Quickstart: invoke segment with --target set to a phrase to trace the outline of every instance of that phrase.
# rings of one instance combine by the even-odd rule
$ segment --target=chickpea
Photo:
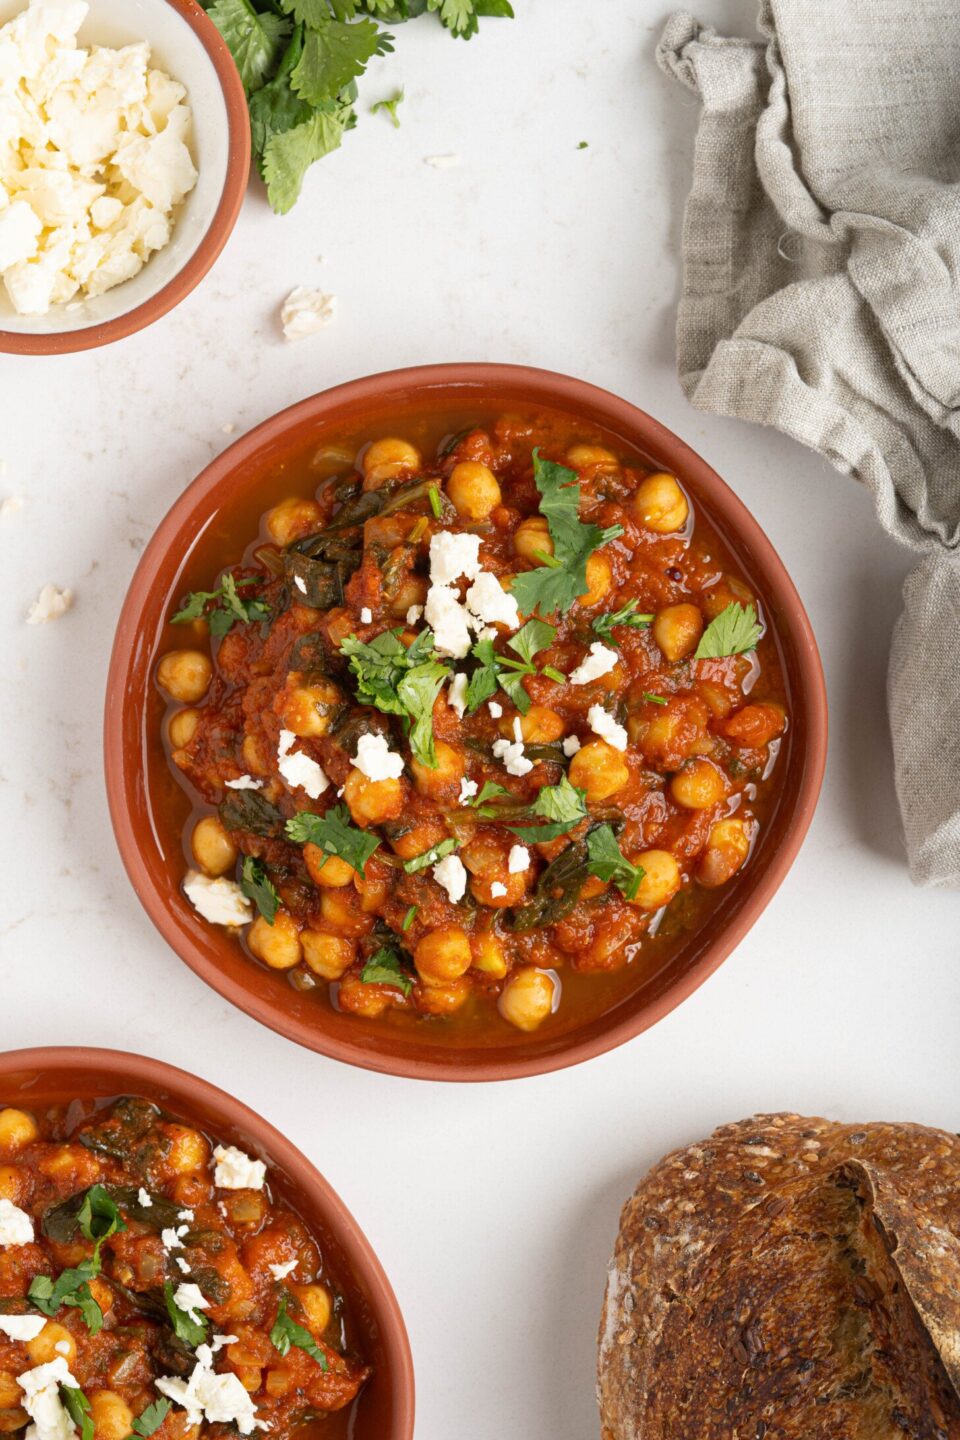
[[[95,1440],[123,1440],[130,1435],[134,1416],[131,1408],[119,1394],[110,1390],[97,1390],[90,1393],[88,1397],[91,1409]]]
[[[465,760],[461,751],[442,741],[436,740],[435,745],[436,766],[432,768],[413,758],[410,762],[417,789],[422,793],[434,798],[440,798],[453,787],[458,787],[461,779],[465,772]]]
[[[517,970],[508,981],[499,997],[499,1009],[502,1016],[511,1024],[524,1031],[533,1031],[552,1013],[559,990],[559,982],[551,973],[531,966],[524,966]]]
[[[25,1192],[26,1186],[26,1174],[16,1166],[8,1165],[0,1165],[0,1197],[7,1199],[16,1204]]]
[[[200,651],[178,650],[167,653],[158,664],[157,681],[172,699],[188,705],[201,699],[208,689],[212,675],[212,665],[209,657]]]
[[[613,583],[613,571],[609,558],[598,552],[593,552],[586,561],[586,571],[587,591],[579,597],[578,603],[585,607],[591,607],[599,603],[609,592]]]
[[[362,463],[364,478],[363,489],[369,491],[380,487],[387,481],[405,473],[409,473],[420,468],[422,462],[419,451],[407,441],[391,436],[371,443],[365,452]]]
[[[757,748],[764,746],[782,733],[786,726],[786,716],[781,706],[771,703],[747,704],[729,717],[721,728],[721,733],[738,746]]]
[[[519,717],[522,739],[528,743],[548,743],[558,740],[565,733],[566,725],[563,719],[553,710],[545,706],[531,705],[527,713]],[[499,722],[498,728],[501,735],[511,740],[515,739],[514,732],[515,717],[504,715]]]
[[[730,603],[738,603],[744,606],[756,603],[756,597],[746,584],[732,576],[724,576],[722,580],[703,594],[701,604],[704,612],[709,620],[716,618]]]
[[[428,590],[428,583],[425,577],[412,574],[406,576],[392,597],[390,603],[390,611],[393,616],[405,619],[407,613],[413,606],[424,606]]]
[[[303,849],[303,857],[311,880],[320,888],[341,888],[352,883],[356,873],[350,865],[339,857],[328,855],[315,844],[307,843]]]
[[[15,1376],[9,1372],[0,1372],[0,1408],[5,1409],[16,1407],[23,1397],[23,1392],[19,1385]],[[26,1416],[21,1423],[25,1423]]]
[[[296,1286],[295,1291],[305,1313],[307,1327],[315,1336],[320,1337],[326,1329],[330,1321],[332,1309],[329,1293],[321,1284]]]
[[[424,983],[417,996],[418,1009],[422,1013],[437,1016],[445,1016],[453,1013],[462,1006],[471,994],[471,986],[468,979],[462,978],[441,985]]]
[[[33,1116],[25,1111],[10,1107],[0,1110],[0,1149],[18,1149],[26,1146],[37,1138],[39,1131]]]
[[[344,784],[344,796],[354,822],[363,828],[396,819],[403,813],[405,788],[400,778],[390,778],[374,781],[365,776],[360,770],[352,768]]]
[[[644,869],[644,874],[633,902],[642,909],[655,911],[667,904],[678,893],[682,878],[676,858],[670,851],[659,849],[650,849],[632,857],[632,863]]]
[[[455,466],[447,482],[447,494],[460,515],[472,521],[486,520],[494,509],[501,504],[501,492],[499,484],[493,472],[484,464],[472,461],[463,461]]]
[[[396,1002],[396,996],[383,987],[362,982],[358,976],[347,974],[340,983],[338,995],[338,1003],[342,1009],[365,1018],[376,1019]]]
[[[391,836],[390,842],[393,850],[402,860],[410,860],[450,837],[446,827],[438,818],[424,820],[412,826],[401,834]]]
[[[65,1359],[69,1368],[76,1358],[77,1346],[73,1335],[65,1326],[49,1320],[40,1332],[31,1340],[27,1342],[26,1349],[32,1365],[52,1363],[60,1354]],[[56,1346],[67,1347],[58,1350]]]
[[[638,487],[633,500],[633,510],[638,521],[647,529],[659,534],[672,533],[681,530],[686,523],[689,512],[689,503],[676,478],[663,472],[647,475]]]
[[[191,839],[191,849],[196,863],[205,874],[212,877],[223,876],[235,866],[238,856],[238,849],[232,837],[218,817],[213,815],[202,817],[194,828]]]
[[[495,908],[507,908],[520,902],[526,892],[529,871],[510,873],[508,867],[508,847],[496,835],[480,832],[462,851],[463,863],[471,875],[470,884],[471,895],[480,903]]]
[[[429,933],[415,946],[414,961],[417,971],[426,984],[437,983],[441,984],[458,979],[470,968],[472,958],[469,938],[464,930],[457,926],[445,926]]]
[[[294,918],[288,912],[278,911],[271,926],[261,915],[257,917],[247,931],[247,943],[253,955],[272,969],[283,970],[291,969],[301,961],[302,953],[299,932]]]
[[[265,517],[264,524],[269,538],[277,545],[283,547],[319,528],[322,521],[322,512],[316,500],[300,497],[288,497],[270,510]]]
[[[652,627],[653,637],[666,659],[673,662],[683,659],[695,649],[703,630],[703,618],[697,607],[687,602],[666,607],[658,613]]]
[[[172,747],[180,749],[188,745],[196,733],[202,713],[196,708],[187,708],[176,712],[170,718],[168,726],[168,737]]]
[[[343,700],[338,686],[329,680],[322,679],[308,685],[296,684],[284,694],[281,716],[285,727],[301,738],[324,736],[329,730],[333,713]],[[300,676],[292,675],[291,680],[298,680]]]
[[[338,980],[346,971],[356,958],[356,947],[353,942],[344,937],[324,932],[306,930],[301,933],[300,938],[306,963],[312,971],[328,981]]]
[[[95,1277],[88,1282],[90,1291],[104,1315],[108,1314],[114,1305],[115,1295],[111,1286],[101,1277]]]
[[[675,801],[686,808],[694,810],[708,809],[722,800],[726,793],[726,784],[722,773],[707,760],[699,759],[686,765],[671,779],[670,790]]]
[[[571,784],[586,791],[588,802],[597,802],[607,799],[624,787],[629,782],[630,772],[623,755],[603,740],[595,740],[583,745],[571,760],[568,775]]]
[[[746,861],[750,847],[750,839],[744,822],[738,819],[728,818],[717,823],[711,829],[705,849],[700,859],[696,874],[697,881],[706,888],[718,888],[727,883]]]
[[[596,445],[580,443],[569,448],[566,453],[566,459],[569,465],[578,470],[589,468],[600,470],[615,470],[619,468],[619,463],[615,454],[607,448]]]
[[[210,1147],[204,1136],[192,1128],[169,1123],[165,1128],[170,1142],[170,1149],[166,1159],[167,1167],[176,1174],[189,1174],[203,1169],[208,1163],[210,1156]]]
[[[322,890],[320,900],[320,912],[324,922],[339,933],[356,938],[366,934],[372,926],[369,917],[363,913],[359,898],[353,888],[346,888]]]
[[[547,519],[538,515],[524,519],[513,534],[513,548],[518,555],[535,563],[542,563],[539,557],[544,554],[550,556],[554,554],[554,543],[549,533]]]
[[[378,878],[374,878],[370,873],[363,877],[358,874],[354,877],[353,885],[356,891],[361,897],[361,910],[365,913],[374,913],[379,912],[390,891],[390,886],[386,877],[382,875]]]
[[[508,963],[504,947],[500,939],[491,932],[471,935],[472,964],[474,968],[494,978],[502,978],[507,974]]]

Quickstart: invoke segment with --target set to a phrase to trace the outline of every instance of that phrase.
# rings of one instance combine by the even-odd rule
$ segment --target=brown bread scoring
[[[598,1385],[602,1440],[960,1440],[960,1139],[945,1132],[908,1124],[845,1125],[788,1114],[757,1117],[719,1128],[708,1140],[669,1155],[645,1177],[625,1207],[608,1279],[599,1338]]]

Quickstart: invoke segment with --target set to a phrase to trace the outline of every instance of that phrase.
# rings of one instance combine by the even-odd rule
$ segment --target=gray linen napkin
[[[898,790],[912,877],[923,885],[960,884],[960,211],[960,0],[761,0],[759,26],[767,41],[721,38],[683,12],[668,20],[657,54],[662,68],[700,96],[702,108],[683,234],[683,288],[677,326],[679,378],[690,401],[701,409],[777,426],[870,487],[883,528],[924,557],[909,577],[892,647],[888,694]]]

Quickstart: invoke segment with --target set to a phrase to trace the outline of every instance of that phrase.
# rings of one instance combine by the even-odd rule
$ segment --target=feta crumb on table
[[[25,622],[32,625],[50,622],[63,617],[71,608],[74,602],[73,592],[69,589],[61,589],[49,582],[40,592],[36,600],[30,605]]]
[[[298,286],[293,289],[282,304],[280,315],[284,338],[293,341],[306,338],[316,333],[331,321],[335,313],[336,297],[319,290]]]

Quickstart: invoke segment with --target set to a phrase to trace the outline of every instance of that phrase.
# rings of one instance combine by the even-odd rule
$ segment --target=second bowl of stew
[[[334,1057],[411,1077],[505,1079],[574,1063],[627,1040],[671,1009],[721,963],[769,900],[797,852],[819,794],[826,748],[825,696],[819,658],[802,603],[767,538],[731,490],[679,439],[628,403],[576,380],[513,366],[438,366],[355,381],[296,405],[234,444],[185,491],[148,545],[126,601],[112,657],[106,717],[107,790],[122,856],[146,910],[179,955],[222,994],[290,1038]]]

